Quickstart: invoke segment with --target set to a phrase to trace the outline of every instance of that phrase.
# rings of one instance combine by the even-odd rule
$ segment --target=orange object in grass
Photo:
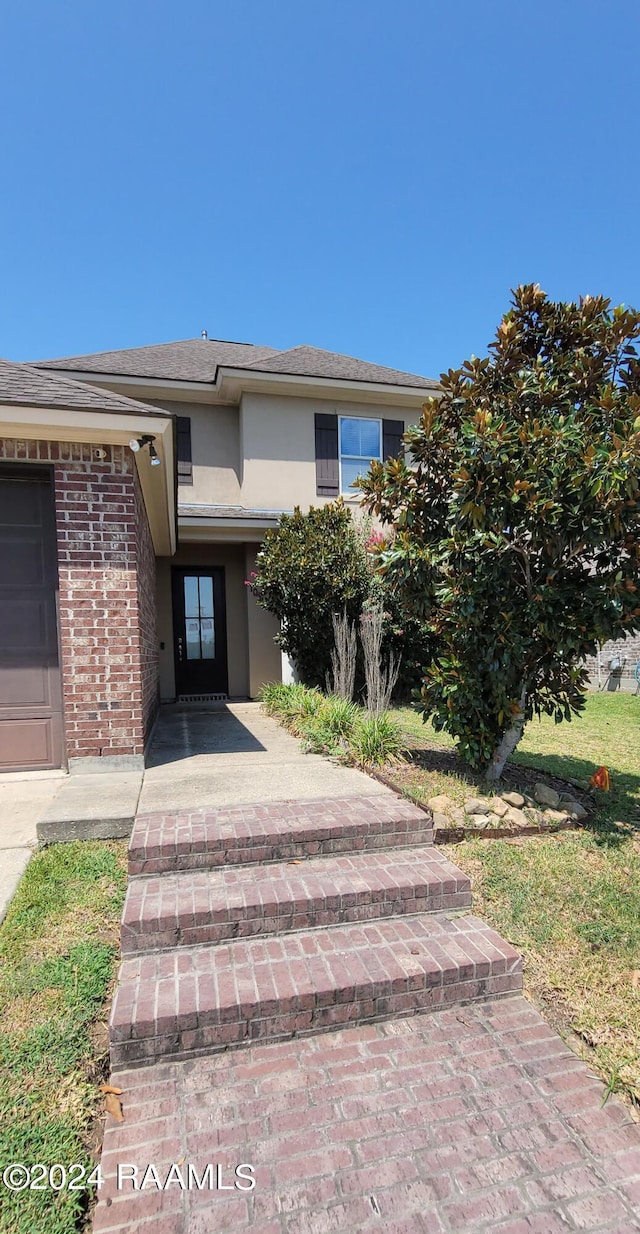
[[[598,768],[596,772],[591,776],[590,781],[591,786],[607,791],[610,791],[610,781],[608,769],[603,766]]]

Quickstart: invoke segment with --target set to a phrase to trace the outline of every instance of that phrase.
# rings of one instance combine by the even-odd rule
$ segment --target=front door
[[[40,770],[60,767],[63,761],[62,697],[56,610],[57,561],[52,473],[48,467],[33,468],[23,465],[0,467],[0,770]]]
[[[176,692],[177,697],[226,694],[228,690],[224,572],[222,568],[203,569],[195,568],[173,568],[173,607]]]

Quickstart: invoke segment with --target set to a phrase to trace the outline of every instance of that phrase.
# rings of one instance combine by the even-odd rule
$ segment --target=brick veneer
[[[155,629],[155,557],[133,457],[126,447],[0,439],[0,460],[42,462],[53,465],[54,476],[59,582],[59,623],[66,748],[68,760],[126,755],[141,757],[157,708],[157,643]]]
[[[600,682],[598,680],[598,670],[597,657],[588,657],[585,663],[590,674],[592,685],[596,687],[600,684],[606,689],[619,689],[633,691],[636,687],[636,681],[634,671],[636,664],[640,663],[640,631],[621,639],[609,641],[602,646],[600,654]],[[622,666],[620,672],[609,677],[609,663],[614,656],[619,656]]]

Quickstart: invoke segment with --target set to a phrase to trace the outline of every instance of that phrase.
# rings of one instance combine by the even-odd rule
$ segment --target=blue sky
[[[436,0],[224,0],[107,0],[14,0],[3,7],[0,26],[3,53],[0,79],[2,280],[0,354],[13,359],[33,359],[192,337],[206,326],[211,336],[287,347],[306,342],[430,376],[484,351],[516,283],[537,280],[556,299],[599,293],[640,307],[638,231],[637,87],[640,10],[636,0]]]

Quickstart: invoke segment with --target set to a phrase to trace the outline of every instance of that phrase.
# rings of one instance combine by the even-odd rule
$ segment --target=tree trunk
[[[521,739],[524,728],[525,720],[526,688],[523,688],[519,702],[519,711],[512,725],[503,735],[491,759],[486,772],[485,779],[488,784],[493,784],[500,779],[505,765]]]

